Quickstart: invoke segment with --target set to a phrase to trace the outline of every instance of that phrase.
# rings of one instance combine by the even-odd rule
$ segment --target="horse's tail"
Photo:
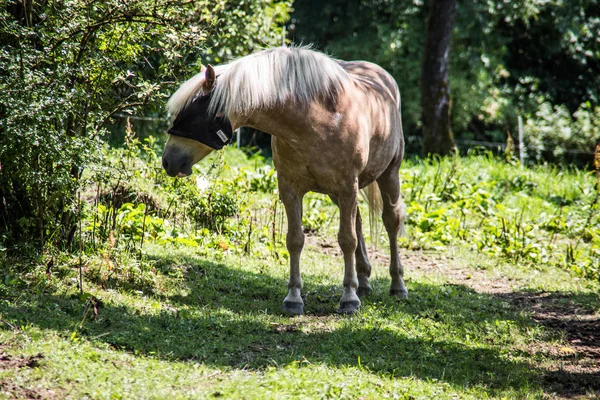
[[[369,211],[369,224],[371,235],[371,239],[373,243],[377,243],[378,235],[378,217],[381,216],[383,208],[383,203],[380,190],[375,180],[370,184],[361,190],[363,196],[368,203]],[[406,210],[402,194],[400,194],[397,205],[400,209],[399,232],[400,237],[405,235],[405,230],[404,223],[406,215]]]
[[[380,191],[376,181],[374,181],[364,188],[361,191],[364,198],[367,202],[369,210],[369,224],[371,235],[371,240],[375,245],[378,241],[378,218],[381,214],[383,209],[383,204]]]

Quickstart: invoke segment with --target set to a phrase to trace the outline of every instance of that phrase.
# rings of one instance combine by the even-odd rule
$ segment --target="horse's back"
[[[347,61],[337,60],[342,67],[351,77],[355,82],[364,86],[368,90],[372,90],[381,94],[381,95],[390,99],[396,104],[398,109],[400,109],[400,95],[397,83],[393,77],[384,69],[378,65],[367,61]]]

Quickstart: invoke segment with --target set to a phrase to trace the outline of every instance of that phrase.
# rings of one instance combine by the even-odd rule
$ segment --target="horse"
[[[389,237],[391,286],[390,295],[407,299],[408,293],[403,279],[404,271],[399,256],[397,236],[403,225],[403,204],[400,194],[399,170],[404,154],[404,142],[400,109],[400,92],[394,78],[378,65],[364,61],[342,61],[306,47],[280,47],[263,50],[237,59],[225,65],[202,67],[199,73],[181,85],[168,101],[167,108],[173,120],[162,157],[162,165],[169,176],[186,176],[192,173],[192,166],[213,151],[218,150],[231,141],[233,131],[241,127],[250,127],[272,135],[273,162],[277,171],[279,195],[287,215],[286,247],[289,253],[289,270],[288,293],[282,303],[285,314],[300,315],[304,313],[300,259],[305,240],[302,224],[302,198],[309,191],[327,194],[338,207],[340,215],[338,238],[344,261],[343,291],[338,312],[344,314],[357,312],[361,304],[360,298],[372,292],[369,280],[371,273],[358,205],[359,190],[364,188],[368,194],[370,211],[376,212],[377,199],[381,207],[383,223]]]

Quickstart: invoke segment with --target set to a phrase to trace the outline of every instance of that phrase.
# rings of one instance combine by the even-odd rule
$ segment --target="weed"
[[[572,171],[570,178],[565,178],[569,172],[550,168],[546,171],[539,168],[524,171],[520,168],[485,155],[460,159],[434,159],[411,165],[403,170],[404,186],[409,202],[408,213],[411,239],[402,241],[403,245],[413,248],[428,248],[439,249],[451,244],[464,243],[479,251],[515,262],[523,262],[532,267],[540,263],[563,266],[578,275],[599,279],[597,254],[600,249],[596,241],[592,240],[600,231],[597,202],[598,197],[593,176],[577,171]],[[566,242],[569,250],[566,255],[556,252],[556,244]],[[562,194],[556,194],[556,187],[562,187]]]

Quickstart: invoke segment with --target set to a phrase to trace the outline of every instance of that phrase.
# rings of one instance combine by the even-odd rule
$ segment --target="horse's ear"
[[[216,77],[215,71],[213,67],[209,64],[206,69],[205,72],[205,80],[203,84],[203,89],[207,92],[211,91],[213,88],[215,83]]]

